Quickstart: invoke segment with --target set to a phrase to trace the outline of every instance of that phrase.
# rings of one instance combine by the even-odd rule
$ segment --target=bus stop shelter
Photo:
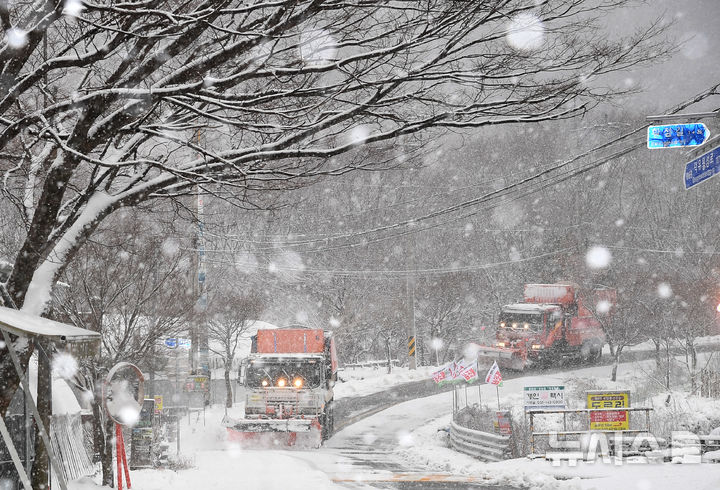
[[[50,461],[48,466],[52,469],[62,490],[66,490],[67,486],[59,467],[60,462],[52,447],[49,436],[49,427],[45,427],[40,416],[37,406],[32,397],[28,378],[23,370],[11,335],[18,337],[21,342],[35,343],[42,342],[53,344],[60,349],[67,349],[77,357],[92,357],[98,351],[100,340],[99,333],[33,315],[17,310],[0,306],[0,338],[5,344],[21,383],[29,407],[45,446]],[[0,416],[0,433],[12,459],[13,463],[23,485],[27,489],[32,489],[28,473],[22,463],[6,425],[4,417]],[[38,356],[39,362],[42,356]]]

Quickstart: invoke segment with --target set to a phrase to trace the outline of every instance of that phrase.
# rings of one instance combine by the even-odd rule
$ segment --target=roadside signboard
[[[524,403],[525,411],[552,409],[562,409],[566,408],[565,396],[564,386],[524,386]]]
[[[606,409],[605,410],[590,412],[590,430],[629,430],[629,412],[622,410],[606,410],[615,408],[630,408],[630,391],[625,390],[621,391],[586,391],[587,403],[586,408],[591,409]]]
[[[493,422],[495,432],[502,435],[512,435],[511,415],[509,411],[497,411],[495,420]]]
[[[153,450],[154,444],[153,415],[156,404],[155,399],[144,399],[137,424],[132,428],[131,439],[130,469],[149,468],[153,467]]]
[[[197,376],[191,376],[186,379],[185,387],[185,391],[190,392],[209,392],[209,378],[206,376],[199,375]]]
[[[164,341],[165,346],[172,349],[176,348],[178,344],[177,342],[177,338],[166,338]]]
[[[186,349],[190,349],[191,347],[191,340],[186,338],[178,338],[177,341],[177,345],[181,348]]]
[[[685,147],[701,146],[709,137],[710,133],[707,127],[702,123],[691,123],[687,124],[674,124],[648,127],[647,145],[649,149]]]
[[[687,163],[685,168],[684,179],[686,190],[720,173],[720,146],[710,151]]]
[[[155,405],[154,408],[154,414],[158,414],[162,413],[163,407],[163,396],[159,395],[155,395],[154,398]]]

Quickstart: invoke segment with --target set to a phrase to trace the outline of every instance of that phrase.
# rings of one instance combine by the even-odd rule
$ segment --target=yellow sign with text
[[[630,408],[630,391],[587,391],[587,409],[603,409],[596,411],[590,412],[590,430],[629,430],[629,412],[622,410],[610,410],[618,408]]]
[[[155,395],[157,396],[154,396],[155,406],[155,413],[161,413],[163,409],[163,397],[159,395]]]

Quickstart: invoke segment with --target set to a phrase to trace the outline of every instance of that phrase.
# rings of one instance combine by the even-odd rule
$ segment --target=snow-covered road
[[[399,403],[346,425],[320,449],[248,450],[228,442],[220,422],[224,409],[217,406],[207,412],[204,426],[201,418],[185,421],[182,426],[181,451],[189,467],[178,471],[164,470],[132,471],[134,488],[149,490],[171,489],[175,490],[244,488],[253,489],[421,488],[425,489],[508,488],[639,489],[675,489],[690,485],[695,490],[720,488],[720,465],[626,465],[622,467],[601,463],[554,467],[548,461],[520,459],[486,464],[447,448],[444,433],[437,430],[449,425],[452,393],[445,392]],[[500,393],[503,405],[521,404],[522,390],[525,385],[562,384],[571,376],[580,379],[598,378],[607,379],[611,366],[597,366],[589,368],[506,379]],[[620,375],[641,372],[653,361],[621,364]],[[485,384],[481,387],[483,400],[495,402],[496,392],[494,387]],[[87,482],[74,482],[73,490],[86,488]]]

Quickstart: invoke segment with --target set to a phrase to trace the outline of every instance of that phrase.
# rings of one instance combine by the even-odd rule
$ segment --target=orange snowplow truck
[[[333,387],[337,377],[338,362],[332,333],[317,329],[294,326],[285,328],[257,330],[257,335],[251,338],[251,353],[241,364],[239,382],[245,386],[246,398],[244,417],[240,419],[226,418],[224,422],[229,431],[230,438],[238,441],[248,440],[273,447],[280,445],[294,445],[298,442],[303,445],[318,446],[332,434],[334,422],[333,417]]]
[[[522,370],[531,365],[546,365],[564,360],[593,363],[600,359],[605,341],[602,320],[613,311],[616,301],[615,289],[603,288],[593,289],[586,297],[582,296],[577,285],[569,284],[526,284],[524,290],[524,299],[522,303],[509,304],[502,307],[496,332],[496,342],[494,346],[479,346],[478,357],[484,360],[496,360],[501,367]]]

